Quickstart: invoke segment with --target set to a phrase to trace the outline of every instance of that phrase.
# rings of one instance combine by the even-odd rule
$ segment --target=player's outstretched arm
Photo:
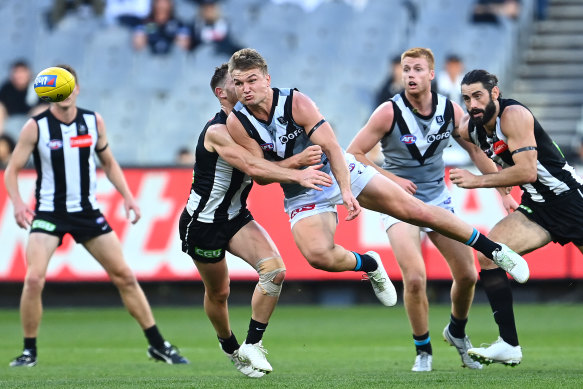
[[[23,201],[19,191],[17,178],[20,171],[25,166],[33,151],[38,140],[38,127],[36,123],[33,119],[29,119],[22,128],[19,138],[4,174],[4,181],[7,192],[13,204],[15,220],[19,227],[26,229],[31,225],[34,215],[34,211]]]
[[[97,143],[95,148],[103,169],[107,177],[122,196],[124,200],[124,206],[127,218],[130,219],[132,211],[135,216],[131,220],[132,224],[137,223],[141,216],[141,211],[130,190],[120,166],[114,157],[110,147],[108,146],[108,142],[104,120],[97,112],[96,114],[98,133]]]
[[[351,220],[357,217],[361,210],[360,206],[352,192],[350,175],[343,151],[339,144],[332,128],[328,122],[320,123],[323,119],[323,117],[315,103],[305,95],[300,92],[295,92],[292,106],[292,115],[295,122],[311,134],[310,139],[313,143],[321,146],[322,150],[326,155],[330,163],[332,172],[340,188],[342,195],[344,205],[348,211],[348,215],[345,220]]]
[[[266,184],[275,182],[286,183],[297,183],[306,187],[321,190],[320,185],[329,187],[332,183],[331,177],[327,174],[318,170],[322,165],[318,165],[302,170],[284,168],[272,162],[265,160],[260,149],[261,156],[256,156],[257,150],[254,154],[244,147],[236,143],[231,136],[225,125],[213,125],[207,131],[205,139],[205,147],[210,151],[215,151],[228,163],[232,166],[244,172],[250,176],[260,184]],[[228,116],[238,123],[238,119],[233,115]],[[236,123],[231,123],[231,126],[236,125]],[[226,124],[229,125],[229,118]]]
[[[381,140],[386,134],[390,132],[394,118],[393,104],[390,102],[386,102],[377,107],[365,125],[359,131],[348,147],[347,152],[353,154],[357,160],[366,165],[372,166],[380,173],[395,182],[407,192],[411,194],[415,193],[417,188],[416,184],[409,180],[398,176],[382,168],[369,159],[367,155]]]

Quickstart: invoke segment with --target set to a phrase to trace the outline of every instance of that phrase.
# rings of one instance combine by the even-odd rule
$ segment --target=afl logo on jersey
[[[353,171],[355,167],[355,163],[351,163],[348,165],[349,171],[350,172],[352,172]]]
[[[58,150],[62,148],[63,146],[63,141],[59,139],[52,139],[54,140],[50,140],[47,145],[52,150]]]
[[[417,138],[416,137],[415,135],[409,134],[405,134],[407,135],[403,135],[400,137],[400,141],[405,144],[407,144],[407,145],[416,143]]]
[[[261,144],[260,146],[263,151],[273,151],[274,149],[274,144],[272,143],[264,143],[266,144]]]

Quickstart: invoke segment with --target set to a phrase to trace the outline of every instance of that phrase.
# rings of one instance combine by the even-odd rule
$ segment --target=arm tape
[[[99,149],[95,149],[95,152],[100,153],[106,150],[108,146],[108,143],[106,143],[106,145]]]
[[[533,146],[528,146],[526,147],[520,148],[511,152],[511,155],[513,155],[524,151],[537,150],[537,147]]]
[[[310,136],[311,138],[311,136],[320,126],[326,122],[326,120],[325,119],[321,119],[309,132],[307,135],[309,139]]]

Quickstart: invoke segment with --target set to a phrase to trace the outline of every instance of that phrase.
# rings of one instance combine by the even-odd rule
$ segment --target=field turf
[[[94,308],[46,309],[38,342],[39,362],[34,368],[9,368],[7,363],[21,351],[22,342],[18,311],[14,310],[0,310],[0,388],[315,388],[403,388],[408,387],[455,388],[583,388],[583,305],[528,305],[516,305],[516,313],[523,353],[523,363],[515,368],[498,365],[487,366],[481,371],[462,370],[456,350],[442,341],[441,332],[449,317],[447,305],[433,305],[430,311],[434,364],[432,373],[414,373],[410,371],[414,358],[412,339],[403,306],[388,308],[379,306],[335,307],[309,306],[279,306],[272,319],[264,340],[274,372],[258,380],[246,378],[235,370],[222,353],[211,327],[201,307],[153,308],[161,331],[193,363],[185,366],[173,366],[149,361],[146,356],[146,341],[135,321],[121,308]],[[489,307],[480,303],[472,308],[468,330],[474,345],[496,340],[497,332]],[[245,307],[231,307],[232,327],[241,343],[246,334],[250,309]]]

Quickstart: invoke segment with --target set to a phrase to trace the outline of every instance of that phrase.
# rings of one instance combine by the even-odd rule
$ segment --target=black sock
[[[471,237],[465,244],[470,246],[477,250],[483,254],[489,259],[493,259],[493,252],[498,249],[501,249],[501,246],[480,233],[475,229],[474,230]]]
[[[429,332],[426,333],[420,336],[413,335],[414,342],[417,354],[419,354],[424,351],[431,355],[432,355],[432,348],[430,340]]]
[[[24,349],[29,351],[35,358],[37,354],[36,341],[36,337],[32,338],[26,338],[25,336],[24,341]]]
[[[378,267],[378,265],[375,259],[370,256],[366,254],[359,254],[355,252],[353,252],[356,258],[357,263],[355,269],[354,267],[354,271],[361,271],[368,272],[376,270]]]
[[[498,324],[500,337],[507,343],[513,346],[519,345],[513,310],[513,298],[509,280],[505,271],[499,268],[488,270],[482,270],[480,273],[481,282],[490,303],[495,321]]]
[[[247,337],[245,343],[250,344],[254,344],[259,342],[262,338],[268,323],[261,323],[251,318],[249,326]]]
[[[468,319],[458,319],[453,316],[451,313],[450,318],[449,331],[453,337],[458,338],[463,338],[466,336],[465,331],[465,329]]]
[[[225,339],[221,338],[218,336],[217,337],[219,341],[224,352],[231,354],[238,349],[239,349],[240,346],[233,332],[231,330],[231,335],[229,338]]]
[[[144,330],[144,333],[150,345],[154,347],[155,348],[160,350],[164,348],[164,339],[160,333],[156,325],[153,325],[153,326]]]

